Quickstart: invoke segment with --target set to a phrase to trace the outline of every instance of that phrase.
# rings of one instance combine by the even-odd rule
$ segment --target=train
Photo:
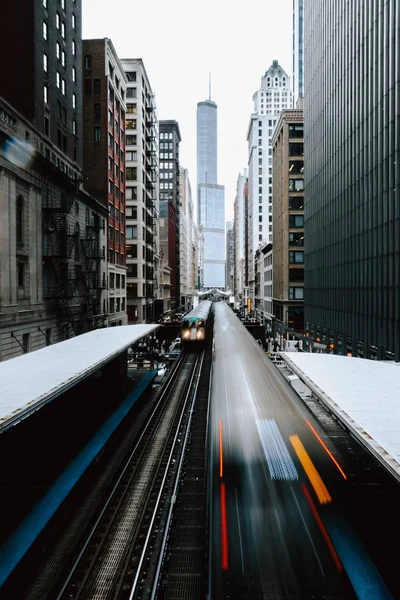
[[[212,302],[207,300],[201,302],[187,314],[183,318],[181,322],[181,332],[182,348],[191,348],[191,349],[204,347],[209,335],[212,330],[211,324],[212,320]]]

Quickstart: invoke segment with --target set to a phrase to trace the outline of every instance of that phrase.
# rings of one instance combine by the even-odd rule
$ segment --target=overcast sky
[[[196,204],[196,104],[208,97],[208,82],[210,70],[212,74],[212,99],[218,104],[218,184],[225,185],[226,219],[232,219],[237,177],[247,164],[247,150],[246,133],[250,115],[253,109],[252,95],[260,86],[261,77],[274,59],[278,60],[287,73],[291,76],[292,0],[247,0],[242,3],[235,3],[230,0],[155,0],[149,1],[125,0],[83,0],[83,38],[110,37],[120,58],[143,58],[156,101],[159,119],[174,119],[178,121],[182,137],[180,161],[182,166],[189,170],[193,199]]]

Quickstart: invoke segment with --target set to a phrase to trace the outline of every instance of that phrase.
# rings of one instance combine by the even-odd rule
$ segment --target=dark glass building
[[[398,0],[377,3],[371,0],[349,0],[340,7],[325,0],[306,1],[304,9],[305,39],[305,236],[305,322],[311,336],[329,345],[337,353],[367,358],[400,360],[400,63],[399,58],[400,36],[400,6]]]

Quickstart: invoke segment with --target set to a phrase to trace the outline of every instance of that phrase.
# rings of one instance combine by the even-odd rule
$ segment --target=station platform
[[[289,368],[310,389],[314,396],[324,404],[369,452],[400,482],[400,364],[398,363],[332,355],[295,352],[281,352],[281,356]]]
[[[120,356],[141,339],[153,333],[160,325],[129,325],[95,330],[22,356],[0,363],[0,434],[35,412],[48,403],[78,383],[104,367]]]
[[[26,517],[3,544],[0,548],[0,588],[43,530],[72,489],[90,465],[133,406],[145,391],[153,382],[157,374],[157,370],[152,370],[144,374],[132,391],[111,415],[94,436],[51,486]]]

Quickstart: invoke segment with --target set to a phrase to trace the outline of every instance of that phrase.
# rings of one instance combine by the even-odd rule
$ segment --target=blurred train
[[[181,322],[181,330],[182,348],[204,348],[205,342],[212,331],[211,325],[212,317],[212,301],[202,301],[188,313],[183,318]]]

